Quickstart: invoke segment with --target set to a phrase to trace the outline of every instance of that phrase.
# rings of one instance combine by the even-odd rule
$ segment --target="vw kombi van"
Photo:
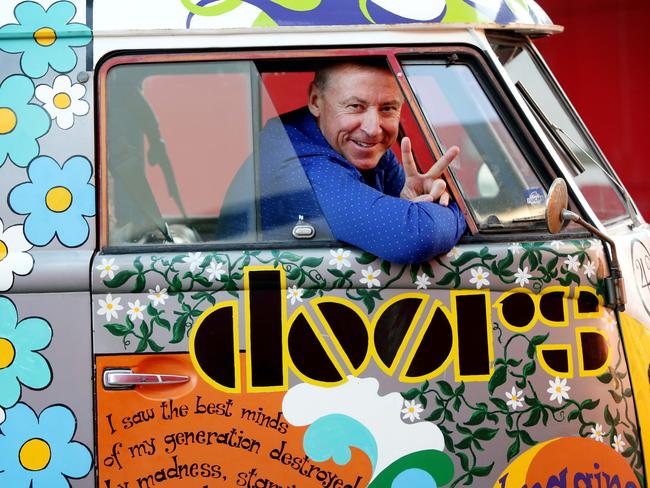
[[[533,0],[336,1],[332,0],[4,0],[0,7],[0,486],[10,488],[77,486],[109,488],[220,487],[426,488],[467,486],[509,488],[638,488],[646,486],[650,422],[650,230],[531,42],[561,31]],[[277,117],[305,106],[310,82],[321,67],[342,60],[384,63],[404,95],[399,134],[410,138],[418,168],[426,172],[448,147],[459,146],[460,154],[444,174],[449,191],[467,220],[467,232],[449,252],[421,263],[395,263],[336,239],[326,220],[288,210],[271,228],[262,221],[267,202],[312,198],[312,189],[299,163],[289,168],[281,185],[269,185],[268,154],[293,150],[287,138],[262,145],[263,132]]]

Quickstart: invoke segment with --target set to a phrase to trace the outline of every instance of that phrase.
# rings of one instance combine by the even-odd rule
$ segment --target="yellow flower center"
[[[3,135],[9,133],[16,127],[17,123],[17,119],[16,115],[14,111],[7,107],[0,107],[0,135]]]
[[[19,460],[22,467],[30,471],[39,471],[44,469],[49,463],[51,459],[51,453],[50,446],[43,439],[34,438],[24,443],[19,452]]]
[[[0,241],[0,261],[1,261],[7,257],[8,253],[8,248],[6,244],[1,240]]]
[[[559,393],[561,393],[561,387],[559,386],[556,387],[556,392]]]
[[[113,308],[113,304],[109,303],[106,306],[106,307],[108,310],[112,310]]]
[[[59,213],[67,210],[70,206],[72,202],[72,195],[70,191],[66,188],[60,186],[52,188],[47,192],[46,199],[46,205],[51,211]]]
[[[110,265],[106,265],[104,269],[107,271],[110,271],[111,270],[111,266]]]
[[[4,369],[11,365],[15,357],[15,350],[12,343],[8,340],[4,338],[0,338],[0,369]]]
[[[55,106],[59,109],[67,109],[71,104],[71,99],[69,95],[66,93],[62,92],[57,94],[53,97],[53,102]]]
[[[412,413],[416,410],[415,409],[414,407],[409,407],[409,409],[408,409],[410,413]]]
[[[340,261],[344,260],[343,259],[343,256],[337,256],[337,260]]]
[[[140,308],[138,307],[136,307],[132,310],[136,313],[139,313],[140,312]]]
[[[57,38],[56,33],[52,28],[47,27],[43,27],[34,32],[34,37],[35,41],[40,45],[44,47],[51,46],[55,42]]]

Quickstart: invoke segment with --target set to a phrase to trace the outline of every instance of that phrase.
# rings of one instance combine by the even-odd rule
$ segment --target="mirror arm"
[[[610,272],[611,276],[605,279],[605,284],[611,303],[608,304],[618,311],[625,311],[626,297],[624,281],[620,269],[616,248],[614,241],[605,234],[573,212],[569,210],[564,209],[561,213],[562,220],[568,220],[576,223],[582,226],[601,239],[609,244],[611,255]]]

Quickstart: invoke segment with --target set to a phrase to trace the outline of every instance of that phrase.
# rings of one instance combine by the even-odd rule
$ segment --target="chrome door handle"
[[[103,375],[103,385],[105,389],[131,389],[138,385],[178,384],[188,382],[190,378],[188,376],[168,374],[142,373],[133,373],[131,369],[105,369]]]

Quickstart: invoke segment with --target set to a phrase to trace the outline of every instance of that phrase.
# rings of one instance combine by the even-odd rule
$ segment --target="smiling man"
[[[397,139],[403,96],[394,76],[385,65],[371,61],[332,64],[318,71],[309,89],[308,106],[269,122],[263,131],[261,140],[263,168],[267,168],[266,184],[286,192],[285,198],[262,200],[262,225],[264,229],[272,227],[280,214],[291,215],[294,221],[298,213],[316,222],[317,235],[323,219],[336,239],[349,243],[390,261],[401,263],[422,262],[447,251],[456,244],[465,229],[465,220],[455,203],[450,203],[445,183],[439,176],[459,152],[454,146],[425,174],[420,174],[416,167],[408,138],[403,138],[401,146],[404,168],[390,148]],[[309,183],[309,192],[293,190],[301,187],[299,171],[285,163],[295,163],[298,158]],[[293,150],[291,155],[284,154],[279,139],[288,137]],[[276,160],[272,165],[264,161]]]

